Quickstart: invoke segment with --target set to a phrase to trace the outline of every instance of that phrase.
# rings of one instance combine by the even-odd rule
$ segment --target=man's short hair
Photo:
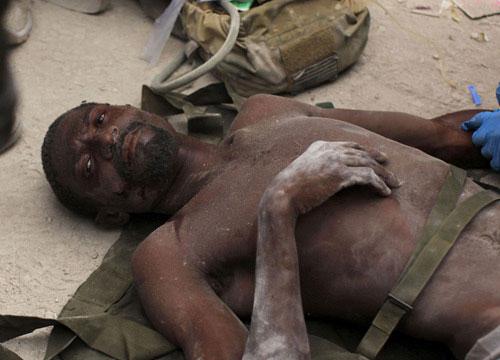
[[[45,136],[41,152],[43,169],[47,179],[58,200],[67,208],[83,215],[90,216],[94,216],[98,211],[98,205],[96,202],[89,198],[76,193],[71,189],[60,182],[61,177],[59,172],[54,166],[54,162],[52,157],[54,153],[55,140],[57,135],[57,131],[60,125],[71,112],[84,109],[88,107],[90,112],[90,107],[95,105],[95,103],[82,103],[81,105],[59,116],[50,126]]]

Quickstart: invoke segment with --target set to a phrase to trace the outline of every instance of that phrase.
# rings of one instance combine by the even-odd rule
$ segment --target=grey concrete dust
[[[28,41],[13,52],[12,63],[22,100],[18,113],[23,122],[24,132],[21,141],[9,152],[0,156],[0,313],[54,317],[77,288],[98,265],[110,245],[117,239],[119,232],[97,229],[90,221],[71,214],[57,203],[43,175],[40,157],[40,148],[46,128],[61,113],[85,100],[139,106],[141,84],[149,82],[160,67],[152,68],[139,58],[153,24],[142,13],[138,4],[131,0],[114,1],[111,10],[97,16],[78,14],[39,0],[34,0],[34,32]],[[458,23],[446,13],[440,19],[411,13],[411,4],[404,1],[380,0],[389,12],[385,12],[375,3],[371,3],[372,25],[368,45],[358,64],[333,83],[302,94],[296,98],[312,103],[331,100],[336,106],[366,109],[404,111],[424,116],[432,116],[460,109],[473,107],[466,90],[467,84],[475,84],[483,98],[485,107],[496,107],[494,91],[500,77],[500,16],[473,21],[459,13]],[[7,346],[27,360],[43,359],[48,331],[43,330],[26,337],[10,341]],[[180,42],[174,41],[168,45],[162,61],[179,48]],[[490,42],[479,42],[470,37],[473,32],[485,32]],[[438,70],[441,62],[450,82],[456,83],[457,88],[450,87]],[[438,7],[441,1],[430,1]]]

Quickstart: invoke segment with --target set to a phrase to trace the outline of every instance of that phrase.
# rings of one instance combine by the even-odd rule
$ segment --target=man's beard
[[[113,160],[116,169],[121,177],[130,184],[137,185],[154,185],[160,182],[164,183],[170,181],[173,175],[174,162],[178,147],[176,141],[168,131],[151,125],[138,122],[132,122],[121,135],[116,145]],[[140,127],[147,128],[153,131],[155,135],[145,145],[139,142],[136,146],[133,159],[128,164],[123,158],[122,153],[125,137],[131,132]]]

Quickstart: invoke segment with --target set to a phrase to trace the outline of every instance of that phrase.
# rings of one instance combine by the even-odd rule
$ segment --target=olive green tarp
[[[152,359],[171,360],[184,359],[182,352],[167,341],[151,327],[139,303],[133,284],[130,263],[131,256],[138,243],[153,230],[162,223],[164,219],[145,217],[139,217],[132,220],[106,255],[101,265],[80,287],[63,309],[56,320],[17,316],[0,316],[0,343],[29,332],[40,327],[55,325],[50,336],[45,359],[66,360]],[[336,321],[307,320],[313,359],[320,360],[332,359],[339,360],[361,359],[359,355],[349,352],[354,351],[367,328]],[[383,360],[454,359],[442,345],[412,339],[397,333],[391,339],[378,358]],[[19,360],[18,356],[4,348],[0,348],[0,359]]]

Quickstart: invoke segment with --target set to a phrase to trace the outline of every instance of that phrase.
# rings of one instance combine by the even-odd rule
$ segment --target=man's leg
[[[341,189],[355,185],[369,185],[383,197],[391,194],[390,187],[400,186],[398,180],[380,164],[385,161],[384,155],[376,151],[366,151],[356,143],[319,141],[314,143],[299,157],[277,175],[265,192],[259,205],[255,296],[250,333],[246,345],[244,360],[263,359],[310,359],[309,347],[302,306],[297,251],[295,240],[295,223],[298,216],[318,206]]]

